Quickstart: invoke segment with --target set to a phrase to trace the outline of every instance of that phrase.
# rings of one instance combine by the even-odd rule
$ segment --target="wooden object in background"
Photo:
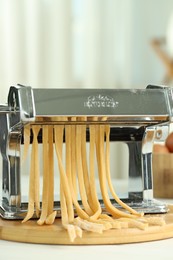
[[[173,199],[173,154],[153,154],[153,185],[154,197],[157,198],[169,198]]]
[[[165,67],[166,70],[165,75],[163,82],[164,84],[168,84],[173,81],[173,61],[172,59],[167,52],[164,47],[165,47],[166,43],[166,39],[164,38],[156,38],[151,41],[151,45]]]

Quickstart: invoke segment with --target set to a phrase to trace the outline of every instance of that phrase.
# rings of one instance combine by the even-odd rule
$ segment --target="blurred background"
[[[144,88],[149,84],[172,84],[173,70],[173,0],[75,0],[0,0],[0,103],[6,103],[9,87],[18,83],[31,86],[35,88]],[[124,148],[118,148],[117,160],[116,164],[122,164],[121,168],[128,166],[118,158],[121,156],[120,149],[124,154]],[[124,157],[128,157],[127,151]]]
[[[6,102],[9,86],[19,83],[29,85],[33,87],[70,88],[144,88],[148,83],[157,84],[162,84],[166,74],[167,68],[160,58],[151,44],[151,41],[155,39],[166,39],[166,41],[160,41],[169,58],[173,57],[173,43],[170,44],[171,40],[171,32],[173,35],[173,25],[170,27],[171,15],[173,12],[173,0],[102,0],[0,0],[0,103]]]

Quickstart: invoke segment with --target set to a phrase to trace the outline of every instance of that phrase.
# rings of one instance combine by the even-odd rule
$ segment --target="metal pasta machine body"
[[[27,202],[23,198],[23,188],[21,184],[22,175],[24,170],[21,165],[21,153],[23,142],[23,129],[26,124],[69,124],[68,120],[64,122],[63,117],[70,118],[74,117],[77,119],[73,124],[109,124],[111,128],[110,137],[110,142],[121,142],[126,143],[129,151],[128,180],[127,197],[122,199],[126,203],[136,209],[140,209],[147,213],[163,212],[167,211],[166,206],[153,199],[152,154],[153,144],[155,141],[164,142],[169,132],[169,127],[172,120],[173,112],[173,91],[171,88],[158,86],[149,86],[145,89],[35,89],[26,86],[18,85],[10,88],[8,98],[7,104],[0,107],[0,145],[2,157],[2,168],[1,172],[2,178],[2,189],[0,210],[0,214],[3,218],[10,219],[20,219],[26,214],[27,208]],[[55,209],[59,204],[55,200]],[[87,119],[84,121],[79,120],[83,117]],[[62,118],[62,122],[55,119]],[[97,118],[96,122],[93,118]]]

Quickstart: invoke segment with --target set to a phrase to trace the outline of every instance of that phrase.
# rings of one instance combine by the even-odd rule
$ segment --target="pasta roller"
[[[132,208],[148,213],[162,213],[167,211],[167,206],[153,198],[152,161],[152,151],[154,142],[164,142],[169,132],[170,123],[173,115],[173,91],[170,87],[154,86],[149,85],[146,89],[49,89],[33,88],[26,86],[18,85],[10,87],[9,91],[7,105],[0,105],[0,144],[2,159],[2,196],[0,210],[0,215],[6,219],[22,219],[26,214],[28,207],[29,198],[27,194],[28,190],[29,176],[29,163],[22,158],[25,157],[25,149],[24,130],[29,128],[28,154],[27,158],[31,157],[31,148],[34,143],[34,139],[33,126],[40,126],[36,140],[38,144],[40,154],[42,154],[42,145],[44,138],[42,131],[42,127],[46,125],[53,128],[56,126],[85,126],[86,132],[85,136],[87,144],[91,139],[89,126],[110,126],[110,135],[109,140],[111,144],[121,143],[125,143],[128,148],[129,159],[128,172],[128,183],[125,195],[120,195],[120,199]],[[61,214],[58,194],[53,194],[54,203],[53,207],[57,210],[57,215]],[[104,211],[104,202],[98,191],[98,197],[101,205]],[[120,207],[114,200],[110,194],[110,202],[116,207]],[[37,155],[37,157],[32,157],[42,163],[41,155]],[[53,140],[55,144],[55,130],[52,130]],[[63,142],[66,143],[66,137],[63,133]],[[47,164],[49,165],[51,156],[48,156]],[[113,153],[110,158],[115,158]],[[56,185],[58,191],[58,179]],[[55,171],[58,166],[54,165]],[[82,204],[79,197],[78,201]]]

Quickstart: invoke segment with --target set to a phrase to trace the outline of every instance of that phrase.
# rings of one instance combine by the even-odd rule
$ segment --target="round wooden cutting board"
[[[4,220],[0,218],[0,239],[5,240],[23,242],[29,243],[52,244],[61,244],[66,245],[71,244],[77,245],[81,244],[86,245],[117,244],[134,243],[151,241],[165,239],[173,237],[173,206],[169,206],[169,212],[165,214],[160,214],[159,217],[164,218],[167,224],[163,226],[150,226],[144,230],[136,229],[138,228],[117,229],[113,229],[105,231],[101,234],[83,231],[83,235],[82,238],[76,238],[73,243],[69,239],[67,231],[62,227],[59,219],[57,219],[53,225],[48,225],[38,226],[35,220],[31,220],[26,223],[22,224],[20,220]]]

